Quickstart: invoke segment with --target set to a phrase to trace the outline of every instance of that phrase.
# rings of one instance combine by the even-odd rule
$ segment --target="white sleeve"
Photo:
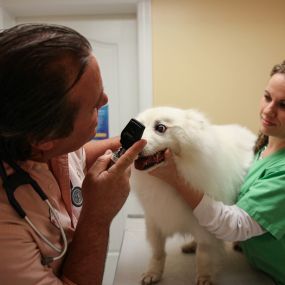
[[[242,209],[235,205],[226,205],[221,202],[213,200],[213,199],[206,195],[205,194],[203,198],[193,212],[195,216],[198,220],[199,224],[203,226],[210,232],[220,239],[228,241],[240,241],[248,239],[254,236],[258,236],[266,232],[263,228]]]

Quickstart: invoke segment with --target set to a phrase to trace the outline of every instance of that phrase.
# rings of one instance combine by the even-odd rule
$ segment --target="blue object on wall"
[[[94,138],[96,140],[100,140],[104,139],[109,138],[109,110],[108,105],[104,105],[106,106],[101,107],[98,112],[98,123],[96,131],[96,134]]]

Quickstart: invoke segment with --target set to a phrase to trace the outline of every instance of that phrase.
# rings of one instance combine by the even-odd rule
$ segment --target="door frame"
[[[50,0],[45,2],[45,5],[42,1],[34,0],[2,0],[0,6],[0,28],[7,28],[15,24],[15,19],[18,17],[23,17],[60,15],[64,16],[69,15],[75,15],[75,11],[77,11],[76,15],[94,15],[134,13],[137,19],[138,51],[138,101],[139,105],[138,108],[139,112],[151,107],[153,103],[152,76],[152,44],[151,21],[151,0],[94,0],[90,2],[90,0]]]

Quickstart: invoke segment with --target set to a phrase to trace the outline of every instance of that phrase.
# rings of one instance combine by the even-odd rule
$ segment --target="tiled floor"
[[[128,219],[127,226],[125,233],[121,251],[113,285],[136,285],[140,284],[139,279],[147,264],[150,253],[150,249],[146,241],[145,236],[144,219]],[[167,241],[166,249],[168,254],[163,279],[159,284],[162,285],[195,285],[195,255],[187,254],[182,254],[180,248],[184,241],[182,237],[175,237]],[[256,271],[249,266],[245,258],[241,253],[233,251],[231,245],[227,243],[226,250],[226,255],[222,269],[218,277],[217,284],[222,285],[273,285],[274,283],[266,276],[260,272]]]

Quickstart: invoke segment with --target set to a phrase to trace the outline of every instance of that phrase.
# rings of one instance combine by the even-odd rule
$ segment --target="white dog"
[[[160,281],[164,268],[166,255],[165,250],[165,244],[166,238],[177,233],[186,234],[191,233],[197,243],[196,260],[196,284],[212,284],[214,275],[216,271],[223,248],[223,242],[217,239],[198,224],[190,208],[174,189],[161,180],[148,174],[148,171],[164,160],[163,152],[168,148],[172,151],[179,174],[190,184],[195,188],[206,193],[210,196],[227,204],[234,204],[244,177],[253,157],[253,146],[256,138],[254,134],[245,128],[238,125],[211,125],[202,113],[194,110],[184,110],[168,107],[157,107],[142,112],[136,119],[146,126],[143,137],[147,140],[147,144],[136,162],[131,176],[133,188],[144,209],[147,233],[147,237],[152,249],[152,256],[147,271],[143,275],[142,284],[152,284]],[[189,244],[190,250],[194,244]],[[183,249],[187,250],[187,246]]]

